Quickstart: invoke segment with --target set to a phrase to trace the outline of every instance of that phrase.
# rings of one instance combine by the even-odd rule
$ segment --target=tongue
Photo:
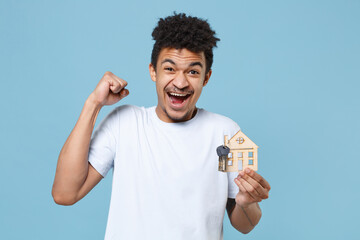
[[[171,99],[173,103],[178,104],[180,104],[186,99],[186,95],[185,97],[175,96],[171,96]]]

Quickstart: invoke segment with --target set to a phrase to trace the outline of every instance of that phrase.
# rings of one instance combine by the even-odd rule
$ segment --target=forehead
[[[163,48],[160,52],[158,59],[158,63],[160,64],[166,59],[170,59],[176,63],[177,64],[188,64],[194,62],[198,62],[205,63],[205,57],[204,52],[202,52],[196,53],[184,48],[183,49],[167,48]]]

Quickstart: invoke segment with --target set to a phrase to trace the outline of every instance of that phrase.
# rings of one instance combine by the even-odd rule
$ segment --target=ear
[[[212,72],[211,68],[209,71],[205,76],[204,83],[203,81],[203,86],[206,86],[211,76]]]
[[[152,80],[152,81],[156,82],[156,70],[154,66],[150,63],[149,66],[149,70],[150,76]]]

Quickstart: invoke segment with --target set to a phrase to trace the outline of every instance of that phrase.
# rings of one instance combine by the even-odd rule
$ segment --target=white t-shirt
[[[219,145],[223,145],[224,135],[231,137],[239,130],[239,126],[229,118],[200,109],[191,120],[180,123],[166,123],[160,120],[156,114],[155,107],[147,108],[126,105],[117,108],[104,119],[94,132],[90,145],[89,162],[104,177],[111,168],[113,169],[112,193],[105,239],[138,240],[219,240],[223,238],[222,224],[226,206],[227,198],[234,198],[238,192],[238,188],[234,182],[237,173],[226,173],[218,171],[218,158],[216,149]]]

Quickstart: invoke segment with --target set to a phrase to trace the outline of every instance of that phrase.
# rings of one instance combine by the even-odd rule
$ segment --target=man
[[[151,79],[155,82],[158,99],[157,107],[146,108],[127,105],[117,108],[105,118],[91,137],[95,122],[100,109],[105,105],[112,105],[128,95],[127,82],[107,71],[87,100],[78,121],[63,147],[59,156],[52,194],[56,203],[64,205],[71,205],[80,200],[113,168],[113,180],[111,201],[105,239],[222,239],[222,222],[226,207],[232,225],[238,230],[244,233],[251,231],[261,218],[261,211],[257,202],[267,198],[270,187],[266,180],[249,168],[237,174],[219,172],[217,168],[218,160],[215,148],[222,144],[224,135],[232,136],[239,130],[239,126],[228,118],[197,108],[196,103],[204,87],[210,79],[213,56],[212,50],[218,40],[206,21],[183,14],[176,14],[159,21],[152,35],[155,41],[149,68]]]

